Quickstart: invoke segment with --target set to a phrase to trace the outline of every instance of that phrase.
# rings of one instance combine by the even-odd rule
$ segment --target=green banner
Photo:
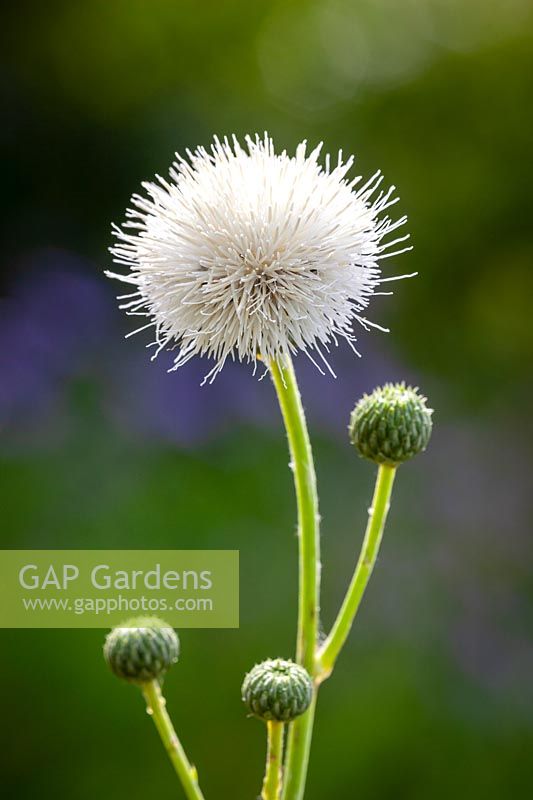
[[[235,628],[239,626],[239,552],[232,550],[0,550],[0,628],[109,628],[135,616],[158,616],[175,628]]]

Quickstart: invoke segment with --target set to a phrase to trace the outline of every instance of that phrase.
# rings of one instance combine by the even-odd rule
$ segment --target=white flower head
[[[209,151],[201,146],[186,159],[177,154],[168,181],[157,175],[157,181],[144,183],[145,196],[133,195],[125,224],[112,227],[118,243],[111,249],[115,262],[131,268],[129,275],[106,274],[136,287],[135,293],[119,297],[128,314],[148,317],[150,322],[138,330],[154,326],[156,353],[169,346],[177,348],[173,369],[177,369],[198,354],[213,358],[215,363],[205,380],[213,380],[228,358],[254,362],[303,351],[318,366],[314,353],[329,367],[323,352],[342,338],[354,345],[354,322],[377,327],[362,315],[371,297],[384,279],[380,277],[379,260],[395,254],[388,249],[409,237],[383,243],[383,238],[407,221],[405,217],[393,221],[382,213],[396,202],[394,187],[381,191],[382,176],[379,171],[361,186],[361,177],[347,178],[354,157],[343,160],[341,151],[333,168],[327,155],[323,166],[319,163],[320,145],[306,156],[306,141],[298,145],[295,155],[275,154],[272,140],[266,133],[263,139],[247,137],[245,150],[236,139],[215,140]]]

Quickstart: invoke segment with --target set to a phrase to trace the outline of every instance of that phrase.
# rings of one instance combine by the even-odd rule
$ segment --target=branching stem
[[[340,652],[348,636],[376,561],[390,504],[390,498],[396,470],[394,466],[380,465],[363,545],[351,582],[331,632],[322,646],[318,646],[320,583],[320,554],[318,498],[312,452],[302,404],[291,359],[286,356],[270,362],[269,366],[286,428],[296,491],[298,515],[299,567],[299,594],[297,648],[297,661],[307,669],[313,679],[315,687],[313,701],[307,712],[290,724],[281,800],[303,800],[310,754],[317,694],[320,683],[330,675]]]
[[[298,513],[299,571],[299,595],[297,649],[297,661],[306,668],[310,675],[314,678],[316,670],[315,662],[319,624],[320,569],[319,513],[315,471],[311,446],[301,399],[291,359],[286,356],[270,363],[270,370],[277,394],[287,433],[296,493]],[[313,728],[315,700],[312,707],[290,725],[284,775],[283,800],[302,800],[304,794]]]
[[[330,633],[318,653],[319,677],[322,681],[330,675],[340,652],[349,634],[376,561],[390,504],[390,499],[396,471],[394,466],[380,465],[377,476],[373,498],[362,548],[351,582],[340,610]]]

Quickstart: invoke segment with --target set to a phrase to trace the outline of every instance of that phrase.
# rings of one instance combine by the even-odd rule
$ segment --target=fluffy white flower
[[[254,362],[302,350],[316,364],[313,351],[328,365],[322,351],[341,337],[354,345],[354,320],[366,326],[370,324],[362,314],[378,285],[386,279],[380,278],[379,260],[396,253],[384,252],[408,236],[383,244],[382,239],[405,222],[405,216],[395,221],[381,214],[396,201],[393,186],[387,191],[378,190],[383,179],[379,171],[360,187],[361,177],[346,178],[354,159],[343,160],[341,151],[333,168],[328,154],[322,167],[318,161],[321,145],[306,156],[306,142],[299,144],[294,156],[275,154],[272,140],[266,134],[263,139],[247,137],[245,150],[234,137],[232,142],[215,139],[210,151],[200,147],[186,159],[177,155],[168,181],[157,175],[157,183],[144,182],[145,196],[133,195],[124,226],[112,228],[119,242],[111,249],[115,262],[131,268],[129,275],[106,274],[137,287],[135,293],[119,297],[128,314],[150,317],[151,321],[140,329],[155,327],[156,354],[169,345],[178,348],[173,369],[177,369],[197,354],[211,356],[216,362],[206,379],[214,379],[228,357]]]

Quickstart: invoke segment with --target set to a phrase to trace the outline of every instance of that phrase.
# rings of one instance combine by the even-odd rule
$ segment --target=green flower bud
[[[178,661],[179,651],[179,640],[176,632],[166,623],[156,617],[140,617],[129,620],[119,627],[114,628],[107,636],[104,646],[104,657],[113,672],[119,677],[131,682],[141,684],[155,679],[159,680],[172,665]]]
[[[430,438],[432,427],[432,410],[426,407],[426,398],[418,393],[416,388],[406,387],[403,382],[399,384],[388,384],[375,390],[369,395],[365,395],[356,405],[351,415],[349,429],[350,438],[360,455],[379,464],[394,466],[408,460],[426,448]]]
[[[313,686],[311,678],[305,669],[289,660],[276,659],[265,661],[255,666],[245,677],[241,691],[243,701],[252,714],[266,721],[272,720],[288,722],[303,714],[309,706],[312,698]]]

